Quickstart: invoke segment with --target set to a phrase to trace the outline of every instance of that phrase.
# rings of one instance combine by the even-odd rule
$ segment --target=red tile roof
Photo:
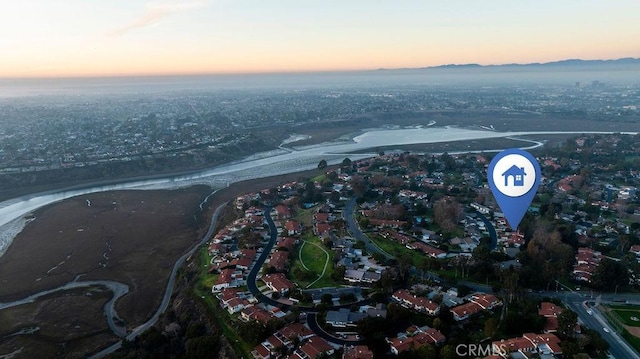
[[[411,294],[406,289],[402,289],[397,291],[393,295],[393,297],[402,302],[410,305],[419,310],[423,308],[430,312],[434,312],[438,309],[439,305],[423,297],[419,297]]]
[[[273,273],[265,275],[262,279],[265,283],[274,290],[282,293],[294,287],[293,283],[290,282],[283,273]]]
[[[285,269],[288,262],[289,254],[291,252],[285,251],[277,251],[272,254],[268,264],[270,267],[274,267],[277,271],[281,271]]]
[[[469,302],[455,307],[450,309],[453,314],[459,318],[464,318],[464,317],[472,315],[482,311],[484,309],[479,305],[473,302]]]
[[[373,359],[373,353],[367,346],[363,345],[356,346],[349,346],[345,347],[342,359]]]
[[[557,306],[553,303],[549,302],[542,302],[538,311],[539,315],[546,317],[555,317],[560,313],[562,312],[563,308]]]
[[[331,352],[333,348],[325,339],[315,336],[308,340],[305,344],[300,347],[300,350],[306,354],[310,358],[315,358],[322,353]]]
[[[313,335],[312,331],[301,323],[293,323],[283,328],[279,331],[282,335],[284,337],[290,340],[296,337],[302,338],[307,337]]]

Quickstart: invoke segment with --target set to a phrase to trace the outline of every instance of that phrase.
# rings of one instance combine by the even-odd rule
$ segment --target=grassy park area
[[[623,324],[628,326],[635,327],[640,327],[640,306],[636,306],[626,305],[625,306],[619,305],[612,305],[608,307],[619,317]]]
[[[605,316],[614,329],[619,332],[624,339],[638,352],[640,352],[640,306],[636,305],[607,305],[603,311]]]
[[[336,286],[341,284],[335,282],[331,277],[334,270],[333,265],[333,252],[325,247],[319,239],[310,232],[301,237],[301,243],[296,250],[292,266],[290,272],[292,280],[296,282],[300,288],[304,289],[309,288],[318,288]]]

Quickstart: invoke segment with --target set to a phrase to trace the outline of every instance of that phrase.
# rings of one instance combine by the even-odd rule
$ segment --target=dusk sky
[[[3,0],[0,15],[0,77],[87,76],[220,73],[314,71],[417,67],[456,63],[494,64],[544,62],[573,58],[590,59],[609,59],[640,56],[639,0],[417,0],[413,1],[393,0],[188,0],[184,1],[96,0]]]

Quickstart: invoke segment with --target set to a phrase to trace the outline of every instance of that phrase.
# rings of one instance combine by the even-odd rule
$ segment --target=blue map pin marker
[[[523,150],[514,148],[505,150],[496,155],[491,162],[488,169],[488,181],[491,189],[498,204],[505,216],[511,228],[515,230],[522,219],[533,199],[537,191],[539,185],[541,173],[539,164],[533,155]]]

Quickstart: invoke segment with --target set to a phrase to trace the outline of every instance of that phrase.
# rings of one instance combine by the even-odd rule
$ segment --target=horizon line
[[[128,78],[174,77],[222,76],[241,76],[264,75],[289,75],[312,74],[328,74],[349,73],[405,70],[452,69],[458,67],[475,67],[480,68],[510,66],[529,66],[553,64],[571,61],[598,62],[611,62],[623,60],[631,60],[640,61],[640,57],[635,57],[629,56],[625,57],[604,59],[591,59],[569,58],[544,62],[512,63],[490,63],[486,64],[476,63],[452,63],[414,67],[394,67],[388,68],[384,67],[355,69],[310,69],[302,70],[242,71],[181,72],[134,73],[89,74],[65,75],[38,75],[0,76],[0,81],[15,80],[56,80],[89,79]]]

